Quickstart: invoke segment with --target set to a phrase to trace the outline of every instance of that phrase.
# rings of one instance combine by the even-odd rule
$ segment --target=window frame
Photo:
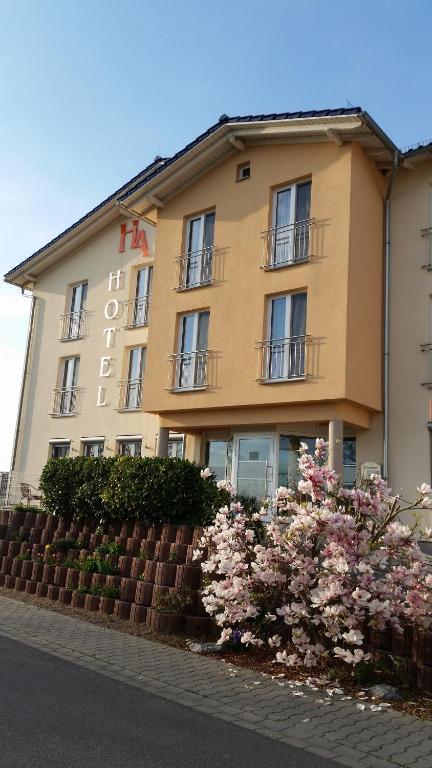
[[[180,290],[190,290],[210,285],[213,279],[212,275],[213,271],[213,257],[216,222],[216,208],[199,213],[190,215],[186,217],[185,222],[183,258],[186,262],[180,269]],[[200,221],[199,247],[192,250],[191,247],[192,223]],[[213,236],[211,245],[205,244],[206,226],[206,219],[213,216]],[[197,282],[190,282],[191,264],[191,258],[192,254],[196,254],[196,264],[193,269],[200,278]],[[207,277],[203,278],[204,270],[208,271]],[[182,273],[185,277],[182,281]]]
[[[273,239],[269,256],[269,268],[274,269],[283,268],[308,261],[309,257],[309,234],[308,237],[308,256],[300,258],[295,257],[296,246],[295,245],[296,239],[295,224],[310,221],[310,209],[312,197],[312,178],[308,178],[279,186],[272,189],[271,202],[271,231],[273,234]],[[276,261],[277,232],[285,227],[293,229],[287,231],[291,233],[289,248],[290,255],[288,260],[280,261]],[[297,207],[298,189],[304,186],[310,186],[309,205],[309,219],[297,219]],[[285,224],[277,225],[279,194],[290,191],[290,204],[289,221]]]
[[[284,350],[283,365],[284,376],[278,377],[270,377],[271,363],[272,358],[271,355],[272,342],[291,340],[298,337],[292,337],[293,303],[293,296],[303,295],[306,297],[305,314],[305,332],[304,337],[306,340],[307,309],[308,299],[308,294],[306,290],[299,290],[297,291],[285,292],[273,295],[267,297],[267,321],[266,325],[267,331],[266,337],[269,350],[269,355],[266,366],[266,372],[265,381],[270,383],[277,382],[285,382],[295,380],[300,380],[305,378],[305,370],[303,370],[303,374],[295,376],[289,375],[291,362],[291,357],[290,346]],[[276,337],[272,339],[272,328],[273,310],[274,302],[279,299],[285,299],[285,336],[280,339]],[[303,368],[305,368],[305,362],[303,359]]]
[[[62,441],[60,440],[56,441],[54,440],[49,442],[49,458],[67,458],[70,456],[71,446],[71,441]],[[54,451],[57,449],[61,449],[63,448],[67,450],[66,455],[62,456],[54,456]]]
[[[207,382],[201,385],[194,383],[191,386],[182,386],[181,383],[183,368],[183,356],[190,355],[195,362],[197,353],[208,353],[209,349],[209,345],[210,309],[204,309],[180,314],[178,326],[177,351],[177,358],[178,362],[176,367],[175,384],[174,389],[181,392],[197,390],[206,388]],[[194,319],[191,350],[186,350],[182,349],[183,343],[185,322],[187,317],[193,317]],[[199,320],[202,315],[208,315],[207,334],[206,345],[205,349],[198,349]],[[195,372],[194,374],[194,381],[195,383]]]

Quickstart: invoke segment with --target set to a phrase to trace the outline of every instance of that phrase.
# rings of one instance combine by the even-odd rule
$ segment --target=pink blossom
[[[385,481],[380,476],[373,476],[354,489],[343,488],[334,472],[324,464],[325,445],[319,440],[312,457],[306,445],[301,447],[299,463],[302,476],[297,493],[282,487],[278,489],[274,502],[275,516],[265,520],[268,510],[248,516],[237,501],[220,510],[211,525],[205,528],[198,549],[210,551],[201,568],[213,579],[203,591],[203,605],[221,628],[221,643],[230,638],[234,628],[241,631],[242,644],[249,646],[265,643],[277,650],[275,661],[289,666],[300,664],[311,668],[325,655],[334,655],[352,666],[370,657],[364,653],[364,626],[379,629],[392,626],[399,630],[402,622],[424,627],[432,625],[432,573],[409,528],[398,520],[399,514],[415,508],[419,501],[403,508],[400,499],[391,496]],[[432,499],[429,486],[422,485],[419,490],[422,499]]]

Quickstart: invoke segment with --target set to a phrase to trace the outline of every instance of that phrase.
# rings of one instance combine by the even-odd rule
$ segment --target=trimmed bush
[[[99,519],[104,517],[104,505],[101,494],[107,483],[113,465],[117,459],[110,457],[51,458],[43,468],[40,480],[40,488],[43,494],[46,509],[52,514],[79,519]]]
[[[213,482],[205,482],[200,475],[200,467],[186,460],[176,458],[156,457],[143,458],[139,457],[120,457],[113,466],[105,489],[102,494],[106,505],[106,509],[110,516],[141,520],[149,523],[160,522],[168,522],[174,524],[201,524],[212,520],[214,507],[222,504],[222,495]]]
[[[186,460],[164,457],[76,457],[49,460],[42,471],[40,482],[46,508],[49,513],[77,519],[98,520],[137,520],[146,524],[165,523],[190,525],[194,526],[207,524],[212,521],[217,510],[229,502],[227,491],[219,490],[212,479],[202,479],[199,466]]]

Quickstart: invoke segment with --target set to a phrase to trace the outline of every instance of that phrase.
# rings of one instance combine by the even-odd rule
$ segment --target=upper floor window
[[[215,211],[192,217],[186,222],[186,247],[185,252],[180,258],[179,289],[188,289],[210,284],[212,280],[215,220]]]
[[[138,270],[136,276],[135,297],[131,301],[127,302],[127,318],[126,327],[141,327],[148,324],[149,316],[149,308],[152,284],[153,270],[153,266],[148,266]]]
[[[246,162],[237,166],[237,171],[236,180],[239,181],[244,180],[250,178],[251,174],[251,169],[250,162]]]
[[[209,310],[182,315],[180,319],[178,349],[178,353],[173,356],[174,362],[174,380],[173,385],[175,389],[185,389],[204,388],[207,384],[208,332],[210,314]]]
[[[262,345],[262,378],[266,380],[278,381],[303,377],[305,373],[306,310],[307,306],[307,293],[293,293],[272,298],[269,303],[268,318],[268,338]]]
[[[272,217],[272,228],[268,233],[263,233],[266,241],[266,252],[265,267],[270,268],[277,268],[307,260],[309,256],[311,189],[311,182],[307,181],[275,190],[273,194]]]
[[[85,328],[85,314],[88,286],[87,281],[73,286],[68,310],[68,312],[60,318],[60,339],[64,341],[82,338]]]
[[[75,415],[78,411],[78,405],[79,389],[77,388],[80,357],[72,357],[63,359],[62,367],[60,374],[60,382],[61,386],[52,391],[52,398],[51,411],[52,415],[65,416]]]
[[[128,371],[128,378],[118,383],[118,392],[117,397],[119,410],[137,410],[141,408],[142,400],[143,379],[145,366],[146,351],[146,347],[137,347],[129,350]]]

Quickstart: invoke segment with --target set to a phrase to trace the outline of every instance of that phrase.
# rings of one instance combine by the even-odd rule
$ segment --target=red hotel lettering
[[[126,235],[130,234],[132,236],[130,246],[130,248],[136,249],[138,248],[142,250],[143,256],[149,256],[146,232],[138,229],[139,224],[139,220],[133,220],[131,229],[126,223],[120,224],[120,239],[118,251],[119,253],[123,253],[126,248]]]

